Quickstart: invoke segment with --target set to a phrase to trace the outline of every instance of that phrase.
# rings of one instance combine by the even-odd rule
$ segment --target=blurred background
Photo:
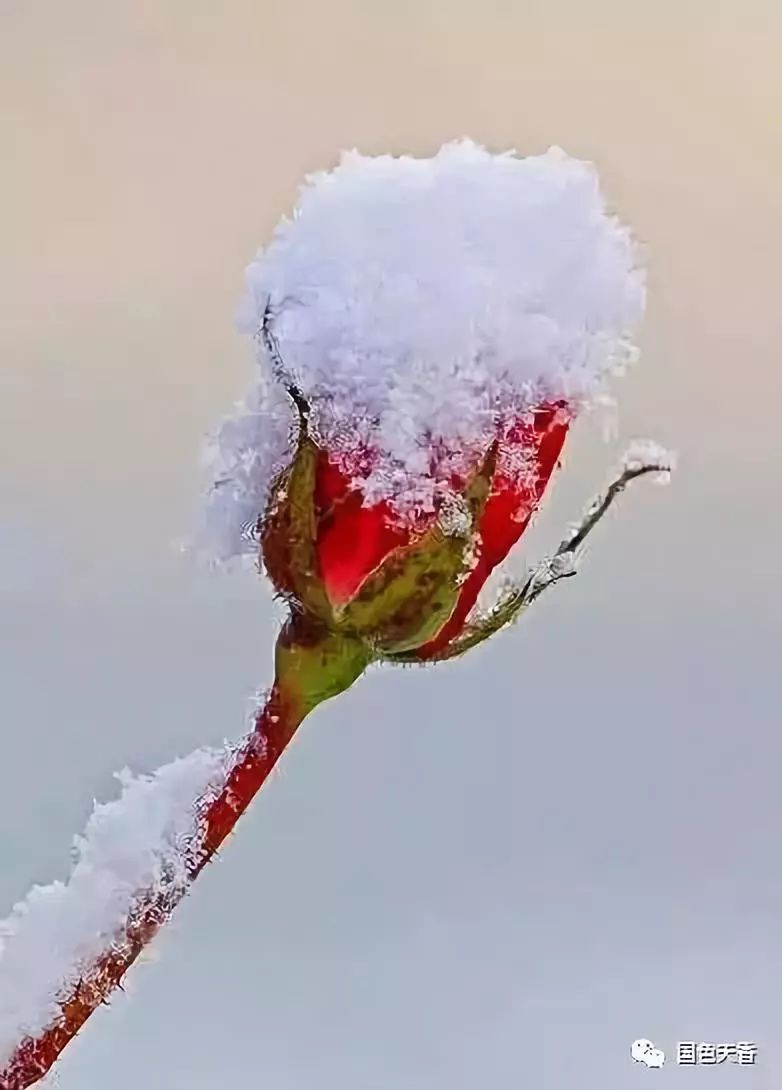
[[[553,144],[597,164],[610,206],[636,230],[650,274],[640,365],[618,384],[619,439],[606,444],[598,417],[585,418],[569,441],[563,470],[516,566],[545,552],[603,480],[627,438],[649,435],[679,450],[680,469],[668,490],[639,484],[597,533],[580,577],[550,593],[526,620],[462,662],[424,670],[376,671],[312,717],[233,839],[158,943],[159,962],[134,969],[126,990],[68,1049],[52,1081],[63,1090],[182,1090],[253,1085],[274,1090],[624,1090],[651,1078],[670,1087],[778,1088],[782,1074],[779,671],[780,249],[782,242],[782,10],[776,0],[362,0],[273,4],[260,0],[2,0],[0,155],[0,916],[34,884],[67,875],[71,843],[94,803],[116,794],[115,769],[150,770],[180,753],[242,733],[255,691],[268,683],[279,609],[254,575],[202,572],[177,550],[197,518],[201,440],[250,383],[252,349],[232,329],[244,268],[293,200],[304,173],[334,164],[340,150],[425,154],[464,134],[495,148],[537,154]],[[756,1042],[755,1067],[678,1068],[678,1041]],[[634,1039],[649,1036],[670,1058],[658,1076],[629,1059]]]

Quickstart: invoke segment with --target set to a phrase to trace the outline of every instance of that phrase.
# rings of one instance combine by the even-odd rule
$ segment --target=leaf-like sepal
[[[446,536],[439,526],[434,526],[417,543],[394,550],[377,570],[365,580],[355,597],[336,613],[337,626],[356,633],[379,650],[387,651],[407,649],[421,645],[436,635],[455,607],[459,589],[456,580],[464,565],[465,540]]]
[[[270,501],[261,523],[261,553],[266,572],[277,590],[326,623],[333,622],[333,612],[320,574],[316,546],[317,525],[314,499],[319,448],[309,433],[307,415],[298,401],[300,425],[296,451],[290,466],[279,475],[272,488]]]
[[[393,551],[376,570],[367,577],[352,600],[335,612],[337,625],[359,635],[380,653],[404,652],[423,645],[436,636],[453,612],[460,593],[460,578],[465,572],[468,550],[475,545],[476,532],[489,495],[496,466],[497,446],[493,443],[466,489],[463,498],[464,527],[458,532],[446,533],[439,520],[416,542]]]

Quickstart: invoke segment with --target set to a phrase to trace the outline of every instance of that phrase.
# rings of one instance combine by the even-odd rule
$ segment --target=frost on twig
[[[577,574],[579,553],[585,541],[629,483],[646,475],[666,484],[675,465],[675,455],[651,441],[637,441],[630,446],[623,456],[619,469],[605,490],[591,502],[580,521],[574,524],[553,555],[538,564],[523,584],[507,591],[490,611],[468,623],[462,635],[445,648],[432,661],[440,661],[460,656],[514,620],[549,588],[559,582]]]
[[[603,493],[596,497],[589,506],[580,521],[573,526],[552,557],[545,560],[538,566],[524,586],[520,605],[528,605],[542,594],[544,590],[563,579],[577,574],[578,552],[588,536],[602,519],[617,498],[630,482],[644,476],[652,476],[662,483],[668,482],[676,460],[672,453],[650,441],[637,441],[630,446],[623,456],[620,469]]]

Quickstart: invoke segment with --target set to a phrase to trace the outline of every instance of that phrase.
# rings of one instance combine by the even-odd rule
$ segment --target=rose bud
[[[262,568],[292,611],[286,639],[334,648],[347,640],[356,650],[345,678],[371,660],[431,661],[456,655],[498,626],[473,617],[478,594],[529,524],[556,466],[569,428],[582,409],[604,394],[606,377],[635,356],[628,335],[643,311],[644,291],[628,232],[606,213],[593,168],[554,149],[541,156],[494,155],[467,140],[443,147],[433,159],[347,154],[333,171],[309,178],[292,219],[282,221],[269,245],[249,267],[239,327],[255,336],[260,373],[242,412],[224,424],[214,444],[219,478],[209,500],[206,527],[219,561],[258,550]],[[330,687],[334,653],[325,662],[310,654],[313,693]]]
[[[526,527],[554,468],[567,431],[569,417],[562,405],[540,407],[505,433],[502,444],[495,439],[470,479],[459,483],[448,507],[445,503],[416,530],[395,525],[384,502],[369,504],[309,434],[306,408],[300,414],[300,437],[292,462],[272,483],[269,507],[258,523],[261,561],[275,589],[296,609],[313,616],[333,631],[362,639],[376,655],[391,659],[395,653],[416,651],[422,660],[440,652],[462,631],[466,618],[490,572],[505,556]],[[524,470],[509,476],[497,469],[500,449],[510,450],[524,459]]]

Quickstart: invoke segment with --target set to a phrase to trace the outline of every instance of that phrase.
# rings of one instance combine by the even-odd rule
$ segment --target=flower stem
[[[362,649],[335,638],[300,619],[288,622],[277,642],[275,682],[252,730],[235,751],[221,786],[207,799],[193,799],[194,811],[200,812],[198,842],[186,862],[185,881],[173,877],[139,893],[123,925],[103,954],[82,969],[80,979],[58,995],[59,1014],[39,1033],[21,1040],[0,1074],[0,1090],[25,1090],[42,1079],[91,1015],[121,984],[122,978],[171,915],[201,871],[211,861],[273,769],[306,715],[319,703],[351,686],[369,662]]]

